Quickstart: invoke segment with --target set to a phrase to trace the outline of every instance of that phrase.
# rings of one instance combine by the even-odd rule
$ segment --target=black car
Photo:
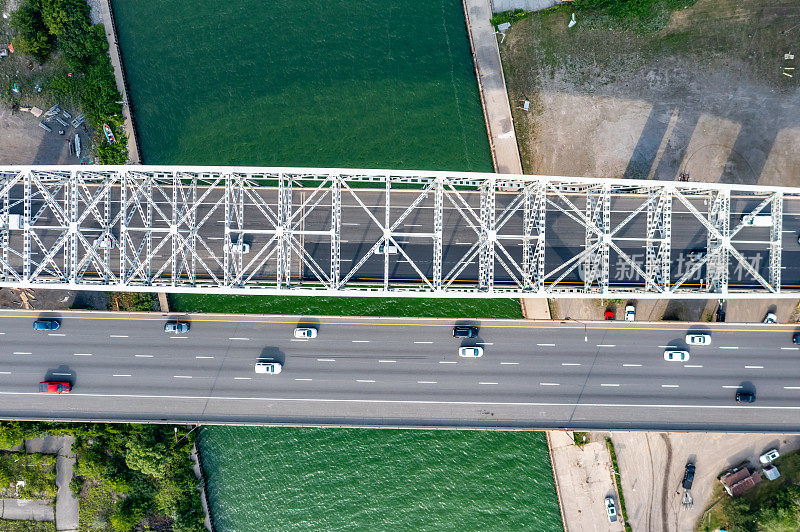
[[[794,333],[792,339],[793,344],[800,344],[800,333]]]
[[[472,326],[456,326],[453,330],[453,338],[474,338],[478,336],[478,327]]]
[[[751,403],[755,402],[755,394],[748,392],[737,392],[735,396],[736,402],[740,404],[745,403]]]
[[[682,481],[682,486],[686,491],[691,489],[695,473],[695,465],[691,463],[686,463],[684,475]]]

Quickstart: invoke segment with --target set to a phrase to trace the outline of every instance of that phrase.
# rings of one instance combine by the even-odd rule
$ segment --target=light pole
[[[588,343],[588,336],[587,325],[581,321],[579,320],[574,319],[566,315],[565,320],[568,321],[574,321],[583,325],[584,329],[584,341]]]

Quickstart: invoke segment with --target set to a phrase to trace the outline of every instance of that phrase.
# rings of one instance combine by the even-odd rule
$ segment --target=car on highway
[[[98,247],[102,249],[113,249],[115,246],[114,240],[109,236],[102,236],[94,240],[94,246]]]
[[[250,245],[245,242],[231,242],[229,248],[231,252],[235,253],[248,254],[250,251]]]
[[[772,449],[764,453],[759,458],[760,463],[765,465],[770,463],[777,459],[781,455],[777,449]]]
[[[763,323],[768,324],[772,324],[777,323],[777,318],[775,314],[771,312],[768,312],[765,316],[763,320]]]
[[[793,344],[800,344],[800,333],[794,333],[792,337],[792,340]]]
[[[479,327],[473,326],[455,326],[453,330],[453,338],[474,338],[478,336]]]
[[[458,353],[460,357],[477,358],[483,356],[483,348],[479,346],[475,346],[471,347],[463,346],[465,347],[460,347]]]
[[[607,309],[604,314],[604,319],[607,320],[611,321],[615,319],[615,315],[613,310]]]
[[[755,394],[750,392],[737,392],[735,395],[735,399],[738,404],[751,403],[755,403]]]
[[[261,360],[255,363],[255,373],[262,374],[269,374],[276,375],[282,372],[282,364],[278,362],[272,361],[261,361]]]
[[[625,321],[635,321],[635,309],[634,305],[628,304],[625,309]]]
[[[46,319],[41,319],[33,322],[33,329],[39,331],[53,331],[58,330],[60,326],[60,322],[56,320]]]
[[[69,393],[71,390],[71,385],[69,382],[57,381],[44,381],[39,383],[39,392],[42,393],[58,393],[56,394]]]
[[[673,350],[669,349],[664,351],[664,361],[673,361],[684,362],[689,360],[690,358],[688,351],[682,350]]]
[[[695,474],[695,465],[692,463],[687,463],[685,467],[684,475],[682,481],[682,487],[686,490],[690,490],[692,486]]]
[[[294,338],[301,339],[311,339],[316,338],[318,334],[318,330],[313,327],[299,327],[294,329]]]
[[[397,254],[398,252],[396,245],[391,245],[380,244],[377,249],[375,253],[378,254]]]
[[[605,508],[607,517],[609,522],[613,523],[617,521],[617,514],[616,505],[613,497],[605,497]]]
[[[690,333],[686,335],[685,340],[688,345],[710,345],[711,341],[711,335],[707,334],[699,333]]]
[[[189,331],[190,327],[189,322],[177,321],[170,321],[164,324],[164,332],[171,333],[177,333],[175,334],[185,333]]]

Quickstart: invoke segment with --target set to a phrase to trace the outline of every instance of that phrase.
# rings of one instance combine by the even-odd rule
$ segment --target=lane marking
[[[114,374],[111,376],[116,377],[130,377],[133,375],[129,374]]]
[[[62,337],[66,335],[62,333],[61,333],[48,333],[48,336],[55,336]]]
[[[677,346],[669,345],[659,345],[656,347],[662,348],[677,349]]]
[[[186,336],[170,336],[171,339],[188,339],[188,337]]]
[[[325,358],[317,358],[317,361],[322,362],[335,362],[335,359]]]
[[[682,366],[685,368],[701,368],[704,366],[702,365],[687,365],[689,364]]]
[[[495,344],[492,342],[477,342],[476,345],[486,345],[490,346]]]
[[[73,356],[92,356],[92,354],[90,353],[74,353]]]
[[[234,377],[234,380],[252,380],[252,378],[250,377]]]
[[[241,337],[229,337],[228,340],[235,341],[247,341],[251,340],[249,338]]]
[[[535,345],[543,347],[554,347],[557,345],[553,343],[538,343]]]
[[[797,389],[800,390],[800,386],[785,386],[782,388],[787,389],[793,390]]]
[[[457,361],[440,361],[437,363],[442,364],[457,364]]]
[[[435,342],[431,341],[414,341],[415,344],[432,344]]]
[[[616,347],[616,344],[597,344],[597,347],[609,347],[611,348]]]
[[[190,379],[192,378],[192,376],[182,375],[174,375],[173,378],[177,378]]]
[[[127,338],[130,336],[126,335],[110,335],[110,338]]]
[[[436,384],[439,382],[435,381],[417,381],[418,384]]]
[[[758,365],[745,365],[744,368],[747,369],[764,369],[764,366]]]
[[[722,388],[725,389],[738,389],[743,387],[740,385],[723,385]]]
[[[779,349],[784,350],[800,350],[800,347],[782,347]]]
[[[370,341],[368,340],[353,340],[350,342],[355,343],[370,343]]]
[[[563,363],[560,365],[565,366],[581,366],[581,363]]]
[[[153,358],[154,356],[154,355],[136,354],[135,353],[134,357],[147,358]]]
[[[642,364],[622,364],[623,367],[642,367]]]
[[[539,385],[542,386],[558,386],[561,384],[557,383],[545,382],[540,382]]]
[[[213,356],[195,356],[196,359],[211,359],[216,358]]]
[[[6,375],[10,375],[12,373],[9,371],[0,371],[0,374]]]
[[[477,384],[482,385],[496,385],[500,383],[496,382],[480,382]]]
[[[312,381],[312,379],[310,378],[296,378],[293,380],[298,381]]]
[[[69,376],[72,374],[70,373],[52,373],[52,375],[57,376]]]
[[[292,342],[307,342],[310,340],[308,339],[291,339]]]
[[[501,365],[519,365],[519,362],[500,362]]]
[[[395,363],[398,361],[394,360],[378,360],[379,363]]]
[[[14,355],[30,355],[33,353],[29,352],[13,352]]]
[[[733,350],[737,350],[740,348],[737,346],[720,346],[717,348],[722,349],[728,349]]]
[[[662,384],[661,387],[664,388],[677,388],[680,386],[676,384]]]
[[[613,383],[601,383],[600,386],[603,387],[619,387],[620,385],[621,384]]]
[[[356,382],[365,383],[374,383],[375,381],[376,380],[366,379],[356,379]]]

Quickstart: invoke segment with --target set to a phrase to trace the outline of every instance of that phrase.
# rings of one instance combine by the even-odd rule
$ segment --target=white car
[[[281,373],[282,369],[282,364],[278,362],[270,361],[258,361],[255,365],[255,373],[264,374],[271,374],[275,375]]]
[[[382,244],[378,246],[375,252],[377,254],[397,254],[398,252],[397,247],[393,245],[388,245]]]
[[[684,362],[689,360],[690,356],[688,352],[684,350],[665,350],[664,355],[664,361],[675,361]]]
[[[634,321],[635,319],[635,306],[630,304],[626,306],[625,311],[625,321]]]
[[[473,347],[460,347],[458,353],[460,357],[466,357],[477,358],[483,356],[483,348],[479,346]]]
[[[780,452],[776,449],[772,449],[759,457],[760,464],[768,464],[772,462],[780,456]]]
[[[250,249],[250,245],[245,242],[238,243],[240,242],[231,242],[229,250],[234,253],[238,253],[245,254],[249,253]]]
[[[765,316],[763,320],[763,323],[768,324],[772,324],[777,323],[777,318],[775,314],[771,312],[768,312]]]
[[[605,497],[605,503],[606,513],[608,520],[612,523],[617,521],[617,514],[615,502],[612,497]]]
[[[102,249],[113,249],[115,246],[113,239],[109,236],[103,237],[101,236],[94,241],[94,245]]]
[[[317,337],[318,332],[316,328],[310,327],[299,327],[294,329],[294,338],[303,339],[312,339]]]
[[[685,340],[688,345],[710,345],[711,341],[711,336],[708,334],[686,334]]]

